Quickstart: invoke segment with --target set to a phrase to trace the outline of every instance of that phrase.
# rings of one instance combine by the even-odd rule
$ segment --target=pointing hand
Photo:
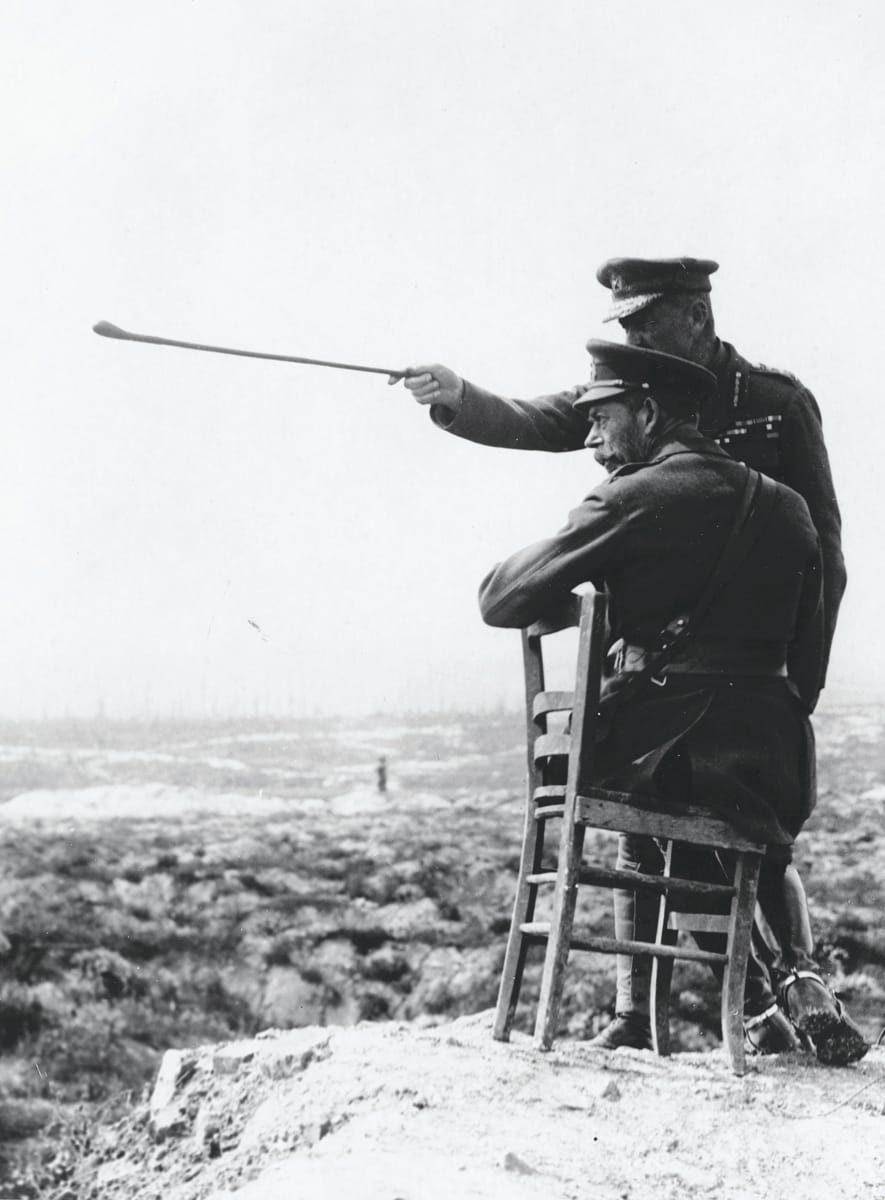
[[[408,368],[403,379],[405,387],[411,392],[418,403],[424,405],[438,404],[450,410],[453,415],[459,410],[464,395],[464,381],[454,372],[442,364],[430,364]]]

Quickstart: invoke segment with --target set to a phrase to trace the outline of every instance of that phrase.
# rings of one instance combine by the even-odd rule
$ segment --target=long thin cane
[[[207,352],[317,366],[335,369],[379,374],[387,376],[390,382],[395,382],[403,378],[407,372],[400,370],[391,370],[378,367],[298,356],[283,355],[195,343],[129,332],[107,321],[100,321],[92,327],[94,332],[104,337]]]

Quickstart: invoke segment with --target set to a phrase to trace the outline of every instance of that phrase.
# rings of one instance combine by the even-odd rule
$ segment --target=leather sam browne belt
[[[787,677],[786,647],[783,643],[758,640],[731,640],[694,637],[677,647],[655,673],[660,677],[670,674],[690,674],[724,676]],[[636,673],[644,671],[659,652],[636,644],[624,642],[618,650],[614,662],[615,673]]]

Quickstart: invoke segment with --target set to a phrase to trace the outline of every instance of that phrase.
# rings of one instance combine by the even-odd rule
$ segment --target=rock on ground
[[[666,1060],[638,1050],[607,1053],[576,1042],[560,1042],[544,1056],[521,1034],[505,1045],[492,1040],[490,1012],[438,1026],[365,1023],[350,1029],[313,1028],[267,1032],[246,1041],[168,1054],[148,1110],[104,1131],[68,1183],[68,1195],[118,1200],[306,1200],[351,1197],[355,1200],[585,1200],[684,1200],[698,1196],[727,1200],[824,1200],[885,1196],[885,1050],[875,1049],[852,1069],[824,1068],[807,1054],[752,1060],[747,1076],[734,1077],[721,1051],[680,1054]]]

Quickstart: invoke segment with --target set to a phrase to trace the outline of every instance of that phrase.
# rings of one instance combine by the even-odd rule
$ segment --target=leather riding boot
[[[652,1049],[650,1021],[649,1016],[634,1012],[616,1014],[615,1019],[599,1034],[589,1041],[589,1045],[599,1049],[614,1050],[619,1048]]]
[[[851,1020],[840,1001],[817,974],[810,971],[800,970],[788,975],[781,985],[779,996],[780,1005],[790,1018],[798,1032],[810,1040],[820,1061],[828,1065],[844,1066],[863,1058],[870,1046],[859,1027]]]
[[[798,873],[791,863],[781,870],[774,863],[764,863],[758,895],[760,906],[777,940],[779,952],[775,951],[771,970],[778,983],[778,1002],[800,1035],[810,1041],[819,1060],[827,1065],[847,1065],[860,1059],[868,1052],[869,1044],[858,1026],[851,1020],[840,1001],[822,979],[813,953],[814,947],[804,888]]]

